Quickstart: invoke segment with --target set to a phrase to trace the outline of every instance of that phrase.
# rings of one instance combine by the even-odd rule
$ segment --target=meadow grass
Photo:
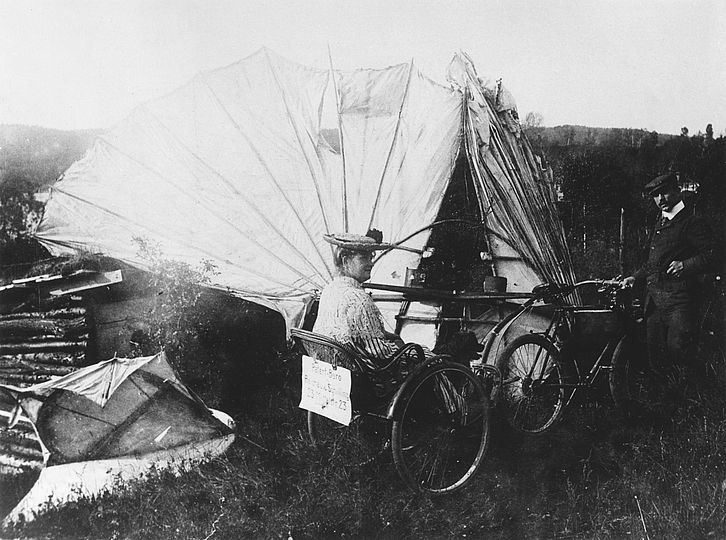
[[[25,527],[4,532],[20,538],[171,538],[397,538],[721,538],[726,536],[726,399],[721,391],[724,380],[697,399],[641,418],[625,418],[602,396],[587,396],[553,431],[537,437],[519,436],[498,424],[482,471],[466,489],[451,496],[432,498],[410,491],[397,476],[389,454],[359,468],[320,455],[307,439],[304,412],[299,409],[299,372],[296,359],[290,356],[278,365],[276,377],[267,376],[245,399],[243,410],[236,414],[239,435],[227,454],[179,477],[164,471],[153,473],[148,480],[119,487],[113,495],[81,501],[49,513]]]

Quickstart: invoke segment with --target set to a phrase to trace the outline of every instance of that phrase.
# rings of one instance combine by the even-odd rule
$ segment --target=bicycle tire
[[[561,418],[568,393],[564,385],[565,373],[557,347],[544,336],[537,334],[526,334],[516,338],[507,346],[497,360],[497,367],[501,370],[502,380],[498,402],[507,423],[516,430],[528,434],[540,434],[552,428]]]
[[[726,354],[724,350],[723,342],[716,333],[711,333],[701,338],[699,342],[697,353],[699,360],[703,364],[706,378],[714,381],[723,380],[726,369]]]
[[[338,461],[344,466],[358,467],[369,464],[384,452],[388,448],[390,437],[390,422],[384,419],[366,416],[355,416],[348,427],[318,414],[308,411],[307,416],[308,433],[313,444],[324,458],[331,461]]]
[[[645,355],[637,356],[628,351],[628,344],[626,339],[622,339],[615,348],[612,359],[612,367],[609,377],[609,383],[611,395],[616,406],[624,413],[631,414],[644,411],[652,406],[652,391],[653,381],[648,376],[648,370],[645,360]]]
[[[414,489],[433,495],[449,494],[461,489],[469,483],[479,469],[489,444],[490,428],[490,411],[489,400],[479,380],[471,370],[459,364],[444,362],[420,374],[400,397],[401,414],[395,417],[392,429],[392,450],[395,467],[403,480]]]

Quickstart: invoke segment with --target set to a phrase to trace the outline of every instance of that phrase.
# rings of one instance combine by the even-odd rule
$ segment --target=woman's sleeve
[[[399,348],[397,343],[385,338],[381,315],[377,307],[369,296],[365,294],[356,302],[351,303],[346,311],[347,324],[351,330],[352,344],[362,354],[376,360],[384,360],[396,352]]]

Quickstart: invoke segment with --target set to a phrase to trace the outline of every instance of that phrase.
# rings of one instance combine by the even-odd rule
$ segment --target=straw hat
[[[351,233],[338,233],[334,234],[327,234],[323,235],[323,239],[327,242],[336,246],[356,251],[367,251],[386,250],[392,248],[391,244],[380,242],[370,236]]]

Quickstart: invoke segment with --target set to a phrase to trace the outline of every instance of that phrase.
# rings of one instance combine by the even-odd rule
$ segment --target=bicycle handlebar
[[[585,285],[612,286],[613,287],[621,287],[621,280],[597,279],[592,280],[586,280],[579,282],[574,285],[574,288],[578,288]]]
[[[547,296],[562,296],[568,294],[581,287],[589,285],[595,285],[599,287],[605,286],[615,288],[622,288],[620,280],[596,279],[590,280],[584,280],[573,284],[551,283],[547,283],[535,286],[532,291],[534,296],[533,300],[541,299]]]

